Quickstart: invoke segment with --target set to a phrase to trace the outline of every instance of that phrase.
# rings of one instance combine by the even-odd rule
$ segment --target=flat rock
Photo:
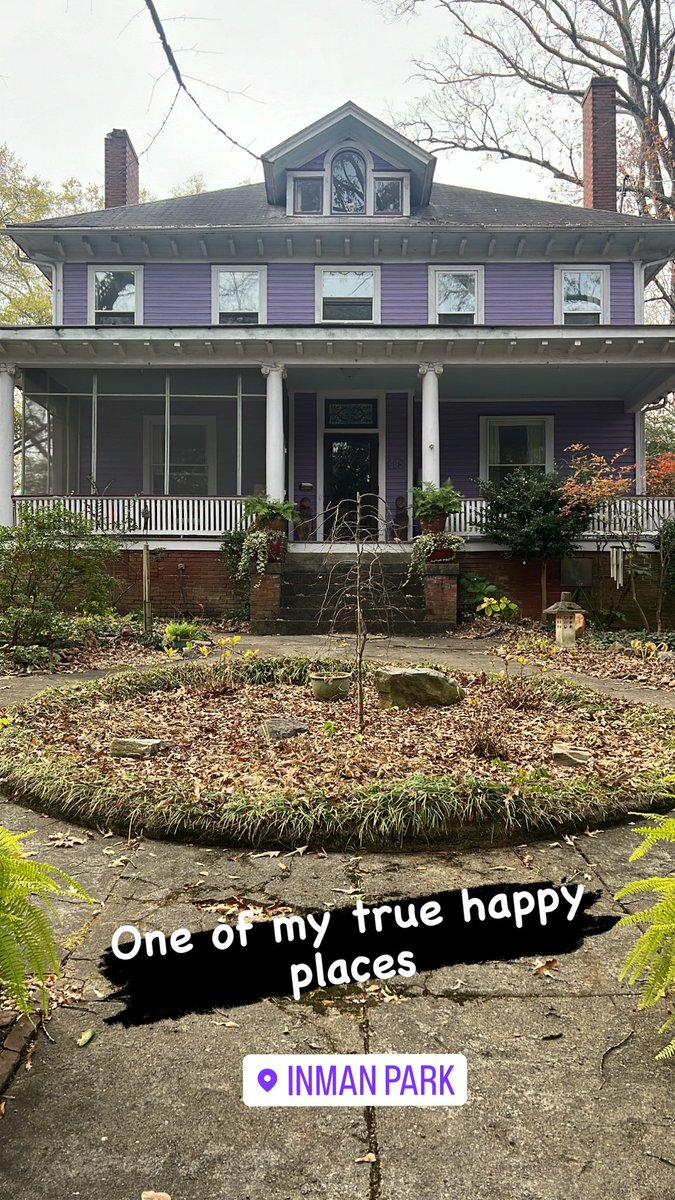
[[[591,752],[564,742],[553,742],[553,758],[554,762],[560,765],[577,766],[587,765],[593,762],[593,757]]]
[[[115,757],[125,757],[146,758],[157,754],[170,748],[170,743],[161,739],[114,737],[110,745],[110,754]]]
[[[273,741],[288,739],[309,732],[309,727],[306,723],[289,719],[279,718],[271,718],[262,722],[259,728],[261,735],[265,738]]]
[[[441,671],[430,668],[401,668],[383,667],[376,670],[373,677],[382,708],[400,707],[445,706],[457,703],[464,698],[465,692],[458,682]]]

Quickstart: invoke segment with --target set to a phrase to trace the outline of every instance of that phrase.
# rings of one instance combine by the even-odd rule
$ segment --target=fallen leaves
[[[83,1032],[77,1042],[78,1047],[85,1047],[94,1037],[96,1032],[94,1028],[90,1027]]]
[[[48,840],[53,848],[71,848],[78,845],[85,845],[88,839],[68,834],[60,833],[49,834]]]
[[[373,1152],[369,1152],[362,1156],[356,1157],[353,1161],[356,1163],[373,1163],[377,1161],[377,1156]]]
[[[557,971],[559,968],[559,963],[556,958],[552,958],[537,964],[533,971],[533,975],[538,976],[551,977],[553,971]]]

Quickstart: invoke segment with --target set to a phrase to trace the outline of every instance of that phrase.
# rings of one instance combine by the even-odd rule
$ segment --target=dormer
[[[410,216],[411,209],[425,206],[429,201],[435,163],[434,157],[354,104],[348,102],[263,155],[267,197],[270,204],[284,206],[288,216],[307,218],[333,218],[337,221],[355,218],[393,218]]]

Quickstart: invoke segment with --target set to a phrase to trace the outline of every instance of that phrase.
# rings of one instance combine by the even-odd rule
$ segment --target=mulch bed
[[[16,717],[17,725],[36,731],[31,751],[36,760],[62,753],[84,767],[93,766],[109,784],[146,783],[154,798],[161,798],[162,786],[187,781],[197,801],[205,791],[224,800],[242,791],[252,795],[274,792],[292,795],[320,790],[324,797],[339,797],[354,787],[418,775],[470,774],[477,778],[510,779],[514,772],[545,767],[553,779],[579,775],[579,769],[553,764],[552,749],[554,740],[568,741],[593,753],[593,765],[584,769],[618,785],[631,780],[636,773],[636,736],[639,740],[640,771],[673,767],[663,739],[673,734],[668,714],[637,735],[630,724],[630,706],[616,702],[599,709],[599,702],[570,709],[542,684],[490,680],[480,677],[465,680],[468,698],[458,705],[437,709],[380,710],[373,686],[367,685],[365,730],[358,735],[354,703],[315,701],[308,687],[244,683],[234,688],[183,687],[110,702],[94,698],[86,707],[59,708],[58,719],[42,720],[39,711]],[[170,743],[170,751],[147,760],[113,759],[108,750],[113,736],[161,737]],[[284,741],[269,743],[260,733],[261,721],[271,717],[286,717],[307,722],[310,732]]]

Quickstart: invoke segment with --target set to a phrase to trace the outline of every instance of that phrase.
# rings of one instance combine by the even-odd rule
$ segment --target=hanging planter
[[[437,533],[425,533],[413,540],[408,580],[414,574],[423,577],[427,574],[429,563],[436,561],[451,561],[455,559],[459,550],[465,543],[465,539],[459,535],[451,533],[441,532]]]

